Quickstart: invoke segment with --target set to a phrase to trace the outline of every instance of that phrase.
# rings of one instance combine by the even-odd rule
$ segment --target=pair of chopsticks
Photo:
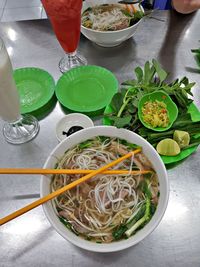
[[[119,170],[118,171],[112,170],[108,171],[107,169],[108,169],[121,162],[142,151],[140,150],[142,149],[137,149],[134,151],[130,152],[123,156],[104,166],[96,170],[63,170],[56,169],[50,170],[46,169],[39,169],[34,171],[33,169],[1,169],[0,174],[51,174],[66,173],[71,174],[78,173],[77,171],[80,173],[87,173],[86,175],[75,181],[61,188],[56,191],[51,193],[46,196],[41,198],[26,206],[16,211],[1,219],[0,220],[0,225],[2,225],[18,217],[23,214],[56,197],[68,190],[69,190],[82,183],[88,180],[96,175],[101,173],[108,174],[116,174],[116,172],[121,174],[125,172],[129,174],[129,171],[125,171]],[[150,171],[143,171],[143,173],[147,173]],[[137,172],[138,174],[138,171],[132,171],[132,173]]]

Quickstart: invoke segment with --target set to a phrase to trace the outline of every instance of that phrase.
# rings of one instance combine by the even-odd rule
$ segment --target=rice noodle
[[[82,24],[87,27],[91,27],[93,30],[106,31],[110,30],[113,31],[123,29],[129,27],[130,20],[128,16],[123,12],[125,12],[124,8],[120,7],[119,6],[114,4],[111,4],[106,6],[101,5],[93,7],[92,6],[92,10],[89,12],[84,12],[82,16]]]
[[[150,163],[142,153],[140,153],[117,165],[115,169],[125,169],[130,172],[125,175],[98,175],[87,182],[80,185],[64,193],[53,200],[53,206],[59,216],[71,223],[73,230],[79,233],[85,238],[89,238],[95,241],[109,242],[113,241],[112,231],[120,225],[130,221],[137,213],[140,206],[145,200],[144,193],[139,189],[140,182],[144,179],[143,175],[132,175],[131,172],[134,168],[138,170],[149,168],[148,169],[152,168]],[[104,140],[98,137],[86,142],[86,147],[78,145],[66,152],[63,157],[59,160],[57,168],[88,169],[96,169],[108,163],[133,149],[121,143],[119,139],[113,138],[107,138]],[[57,174],[52,177],[51,190],[53,192],[79,178],[83,175],[77,175]],[[155,204],[157,200],[155,198],[158,191],[158,182],[156,178],[156,174],[152,172],[151,181],[149,188],[153,194]]]

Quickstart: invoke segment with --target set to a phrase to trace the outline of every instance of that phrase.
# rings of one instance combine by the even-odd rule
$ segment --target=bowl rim
[[[124,29],[113,31],[104,31],[94,30],[86,27],[82,25],[82,22],[81,24],[81,28],[86,29],[84,30],[89,30],[90,32],[99,33],[111,34],[118,33],[125,31],[129,29],[131,29],[137,26],[144,18],[143,16],[140,20],[139,18],[139,21],[131,26],[128,27]],[[140,7],[144,14],[145,14],[144,8],[141,6]],[[82,10],[83,13],[85,10]],[[82,18],[82,14],[81,12],[81,16]]]
[[[86,138],[84,138],[78,142],[74,142],[77,144],[92,137],[103,135],[105,136],[109,136],[109,134],[105,133],[104,134],[100,133],[102,129],[107,129],[106,131],[112,131],[112,133],[110,132],[110,136],[114,136],[113,133],[114,130],[116,136],[118,131],[123,137],[124,131],[129,133],[127,134],[134,136],[144,144],[145,148],[149,150],[153,157],[158,160],[158,161],[154,167],[158,168],[159,165],[161,174],[158,178],[161,190],[161,182],[162,180],[162,189],[166,194],[161,194],[159,203],[155,213],[152,218],[148,224],[134,235],[127,239],[114,242],[107,244],[100,244],[94,243],[90,241],[85,240],[77,236],[69,230],[59,221],[58,217],[55,212],[51,202],[43,204],[43,209],[46,216],[50,223],[59,234],[65,239],[75,245],[81,248],[89,251],[105,253],[119,251],[130,247],[138,243],[149,235],[158,225],[163,217],[167,207],[169,196],[169,182],[165,166],[160,157],[154,148],[144,139],[140,136],[128,130],[124,129],[118,129],[112,126],[95,126],[97,127],[87,128],[70,136],[57,145],[50,154],[45,163],[43,168],[47,168],[50,163],[53,164],[51,160],[57,156],[53,155],[60,149],[64,149],[64,143],[68,143],[68,149],[76,144],[72,145],[70,141],[74,141],[78,138],[89,132],[93,135]],[[45,196],[45,189],[48,188],[46,184],[48,177],[42,176],[40,183],[40,193],[41,197]],[[162,177],[161,179],[160,181],[159,177]],[[50,191],[49,188],[47,193]]]
[[[178,108],[176,104],[167,93],[162,90],[158,90],[160,91],[155,91],[144,95],[140,100],[138,104],[138,116],[140,121],[144,126],[145,127],[152,130],[156,132],[161,132],[166,131],[171,128],[176,119],[177,119],[178,115]],[[146,123],[144,121],[141,114],[142,113],[141,108],[142,110],[141,103],[144,99],[144,98],[148,98],[150,96],[155,94],[161,94],[166,96],[166,97],[169,101],[170,102],[170,106],[173,106],[176,112],[174,117],[172,118],[167,127],[160,127],[154,128]],[[168,111],[170,107],[168,105],[167,109]]]

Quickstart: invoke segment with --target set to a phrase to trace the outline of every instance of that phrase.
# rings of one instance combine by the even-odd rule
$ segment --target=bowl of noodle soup
[[[81,22],[81,32],[86,38],[100,46],[107,47],[113,47],[118,45],[132,37],[135,33],[139,25],[142,20],[142,16],[144,16],[144,10],[142,6],[138,4],[135,4],[129,7],[118,4],[118,1],[111,0],[91,1],[87,0],[83,2]]]
[[[45,163],[44,168],[89,169],[96,169],[110,162],[123,155],[140,147],[142,151],[112,168],[118,170],[127,170],[127,174],[100,174],[96,176],[43,205],[43,208],[47,218],[57,232],[67,240],[79,247],[90,251],[101,252],[112,252],[122,250],[138,243],[151,233],[157,226],[161,220],[167,207],[169,192],[169,186],[166,169],[160,157],[156,151],[148,142],[138,135],[126,129],[120,129],[110,126],[97,126],[80,131],[70,136],[59,144],[52,152]],[[41,197],[46,195],[83,176],[79,174],[73,175],[60,175],[42,176],[41,181]],[[142,172],[142,174],[133,174],[129,171]]]

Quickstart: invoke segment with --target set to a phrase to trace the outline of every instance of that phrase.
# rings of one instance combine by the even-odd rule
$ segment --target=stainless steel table
[[[200,266],[200,175],[200,155],[198,151],[177,167],[168,171],[171,190],[169,204],[165,215],[161,223],[152,234],[136,246],[118,253],[102,254],[91,253],[73,246],[56,233],[47,221],[41,206],[34,210],[5,225],[0,228],[0,266],[14,266],[19,267],[38,266],[82,266],[86,267],[113,266],[157,267],[166,266],[195,267]],[[88,60],[88,64],[96,64],[107,68],[114,72],[120,81],[132,77],[133,69],[138,65],[143,66],[144,62],[153,58],[157,58],[167,70],[171,72],[171,78],[187,75],[191,81],[196,81],[194,92],[196,104],[200,107],[200,74],[193,69],[197,66],[189,49],[199,47],[200,12],[186,17],[170,12],[156,12],[153,16],[159,19],[146,19],[140,26],[135,36],[120,46],[108,49],[99,47],[82,37],[79,48]],[[4,39],[12,60],[14,68],[33,66],[43,68],[50,72],[56,80],[60,75],[57,65],[63,52],[54,36],[47,20],[0,23],[0,34]],[[30,167],[34,168],[42,167],[50,151],[56,146],[55,127],[56,122],[64,115],[58,103],[51,113],[40,121],[41,130],[36,139],[24,145],[14,146],[5,142],[0,131],[0,167],[19,167],[23,168]],[[0,218],[35,200],[39,197],[40,183],[40,176],[25,176],[1,175],[0,180]],[[1,120],[0,127],[4,124]]]

